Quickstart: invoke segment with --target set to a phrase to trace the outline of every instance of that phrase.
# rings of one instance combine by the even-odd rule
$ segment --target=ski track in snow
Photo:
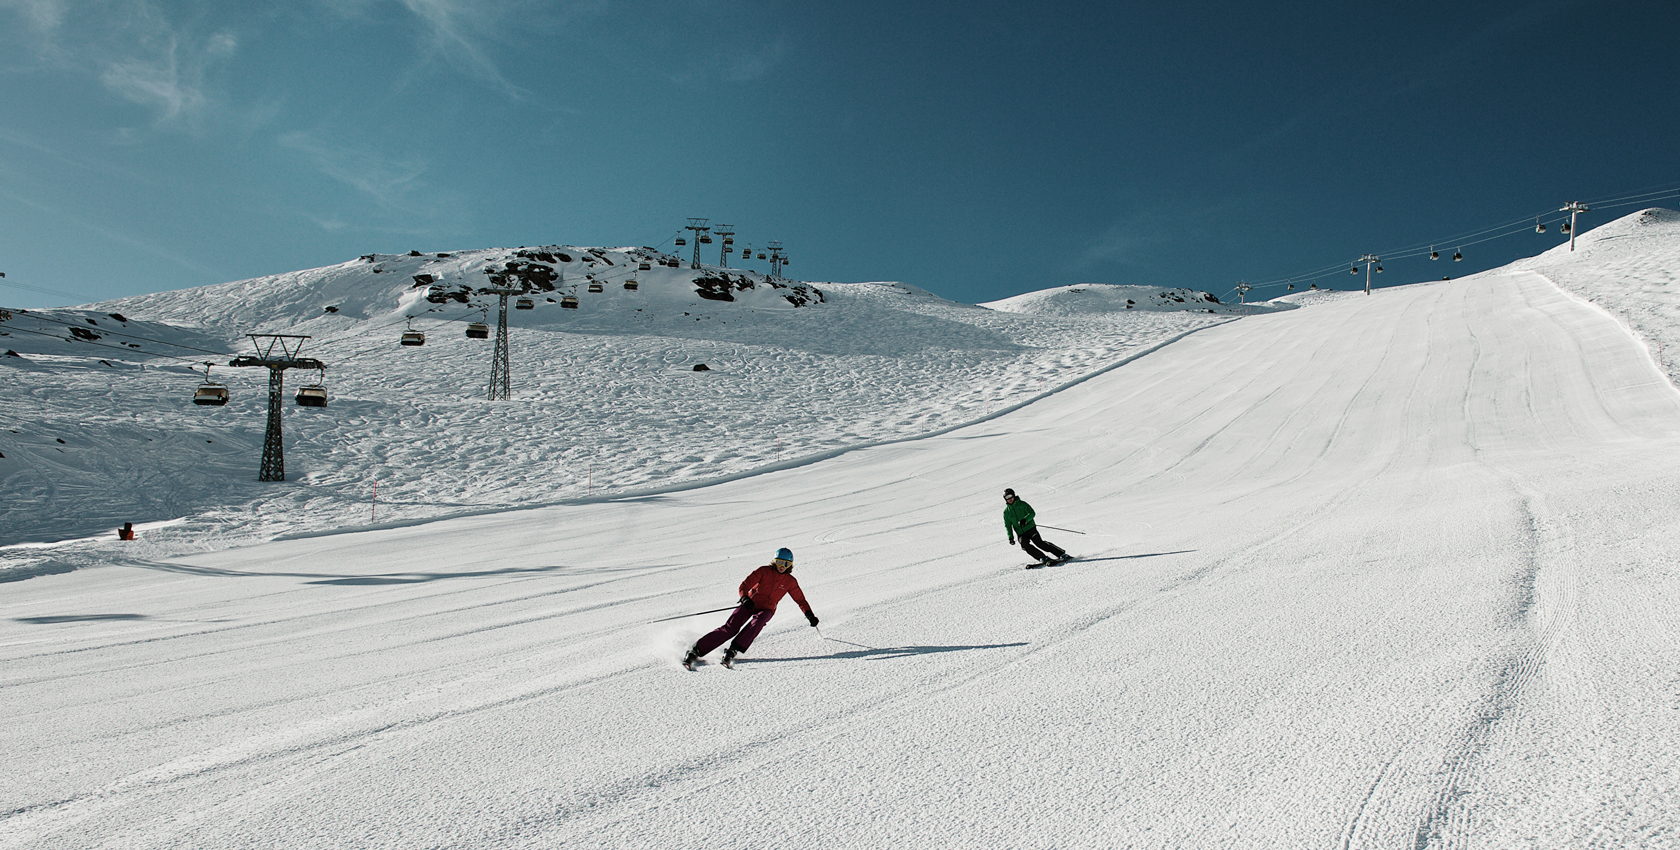
[[[1029,376],[1068,366],[1053,344],[981,364],[929,355],[926,368],[860,360],[817,380],[812,359],[745,343],[598,341],[626,364],[656,364],[683,392],[600,370],[598,411],[627,398],[680,417],[685,391],[713,405],[660,435],[718,423],[800,433],[800,412],[781,418],[742,398],[812,383],[808,404],[876,379],[944,412],[927,438],[884,442],[860,428],[844,454],[783,468],[725,440],[752,475],[713,484],[232,548],[98,545],[99,565],[6,584],[0,664],[0,847],[885,847],[1680,847],[1680,620],[1672,603],[1680,589],[1680,402],[1655,349],[1670,327],[1638,324],[1669,308],[1613,310],[1632,291],[1652,297],[1680,264],[1680,215],[1633,216],[1582,236],[1572,257],[1550,253],[1502,271],[1363,294],[1303,293],[1298,309],[1212,323],[1116,370],[1101,367],[1191,328],[1153,316],[1077,362],[1078,383],[963,428],[964,369]],[[473,471],[531,462],[534,438],[509,437],[464,461],[475,440],[544,423],[542,391],[453,443],[447,433],[496,408],[424,396],[425,373],[403,378],[401,352],[385,352],[391,374],[343,378],[412,392],[419,400],[376,405],[367,389],[340,388],[319,446],[350,455],[343,435],[390,427],[358,452],[451,471],[406,497],[435,501]],[[823,629],[808,629],[790,600],[735,670],[676,665],[681,649],[725,615],[651,622],[728,603],[741,576],[786,544]],[[225,521],[235,542],[311,526],[246,516],[255,486],[184,488],[199,517],[166,529],[175,541]],[[1029,572],[999,529],[1003,485],[1024,495],[1079,561]],[[1034,295],[1012,305],[1041,313],[1000,320],[1010,334],[1070,320],[1082,345],[1102,319],[1077,314],[1094,303]],[[647,445],[650,469],[691,481],[727,466],[691,448]],[[859,416],[899,437],[920,437],[915,406],[862,401]],[[91,500],[87,457],[28,491]],[[456,505],[539,492],[517,476]],[[86,451],[32,434],[27,459]],[[43,407],[69,379],[34,373]],[[679,372],[695,356],[716,359],[721,375]],[[229,475],[249,473],[244,446],[227,449]],[[896,299],[915,292],[867,283],[857,291]],[[829,449],[813,424],[799,451]],[[89,432],[120,435],[121,416]],[[932,304],[934,318],[972,309]]]

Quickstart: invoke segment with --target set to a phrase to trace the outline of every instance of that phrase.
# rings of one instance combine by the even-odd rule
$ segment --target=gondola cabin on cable
[[[530,310],[534,309],[534,300],[528,297],[519,297],[515,303],[515,308],[519,310]]]
[[[638,271],[647,271],[651,270],[651,264],[646,260],[641,260],[638,265]]]
[[[630,278],[624,281],[623,286],[624,289],[630,291],[637,291],[639,288],[639,284],[636,278]]]
[[[680,236],[675,239],[673,244],[678,247],[682,247],[687,245],[687,240],[683,237]]]
[[[712,244],[713,240],[709,234],[701,234],[698,241],[701,244]]]
[[[561,308],[572,309],[579,309],[579,300],[576,295],[567,294],[562,297],[560,304]]]
[[[472,322],[467,325],[465,334],[467,338],[474,339],[487,339],[489,335],[489,329],[487,323],[483,322]]]
[[[604,291],[603,285],[600,281],[590,280],[588,287],[588,291],[592,293],[600,293]]]

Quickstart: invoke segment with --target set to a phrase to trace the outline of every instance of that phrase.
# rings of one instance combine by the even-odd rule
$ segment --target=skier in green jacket
[[[1028,565],[1029,570],[1071,559],[1067,552],[1054,544],[1042,539],[1034,520],[1035,512],[1029,504],[1018,498],[1012,489],[1006,489],[1003,494],[1006,505],[1004,517],[1010,545],[1014,545],[1018,536],[1022,548],[1028,555],[1038,560],[1036,564]],[[1041,551],[1039,547],[1055,554],[1053,558]]]

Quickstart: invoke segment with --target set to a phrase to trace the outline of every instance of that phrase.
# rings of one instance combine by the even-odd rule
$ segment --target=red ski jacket
[[[740,585],[740,593],[751,601],[753,605],[761,609],[773,610],[784,595],[790,595],[808,617],[812,612],[797,581],[791,574],[791,570],[787,573],[780,572],[772,565],[765,565],[754,570]]]

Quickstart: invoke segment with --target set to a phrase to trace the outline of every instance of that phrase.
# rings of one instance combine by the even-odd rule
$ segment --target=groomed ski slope
[[[1390,289],[1212,327],[1017,412],[970,428],[692,491],[601,504],[470,517],[405,528],[286,541],[166,562],[115,565],[12,584],[0,638],[4,650],[0,846],[40,848],[1006,847],[1307,848],[1667,847],[1680,845],[1680,617],[1680,397],[1621,324],[1530,271]],[[822,621],[821,638],[789,602],[736,669],[678,667],[681,649],[723,614],[649,625],[655,619],[731,603],[738,580],[784,544]],[[1036,572],[1004,541],[1001,490],[1009,485],[1031,503],[1081,561]]]

